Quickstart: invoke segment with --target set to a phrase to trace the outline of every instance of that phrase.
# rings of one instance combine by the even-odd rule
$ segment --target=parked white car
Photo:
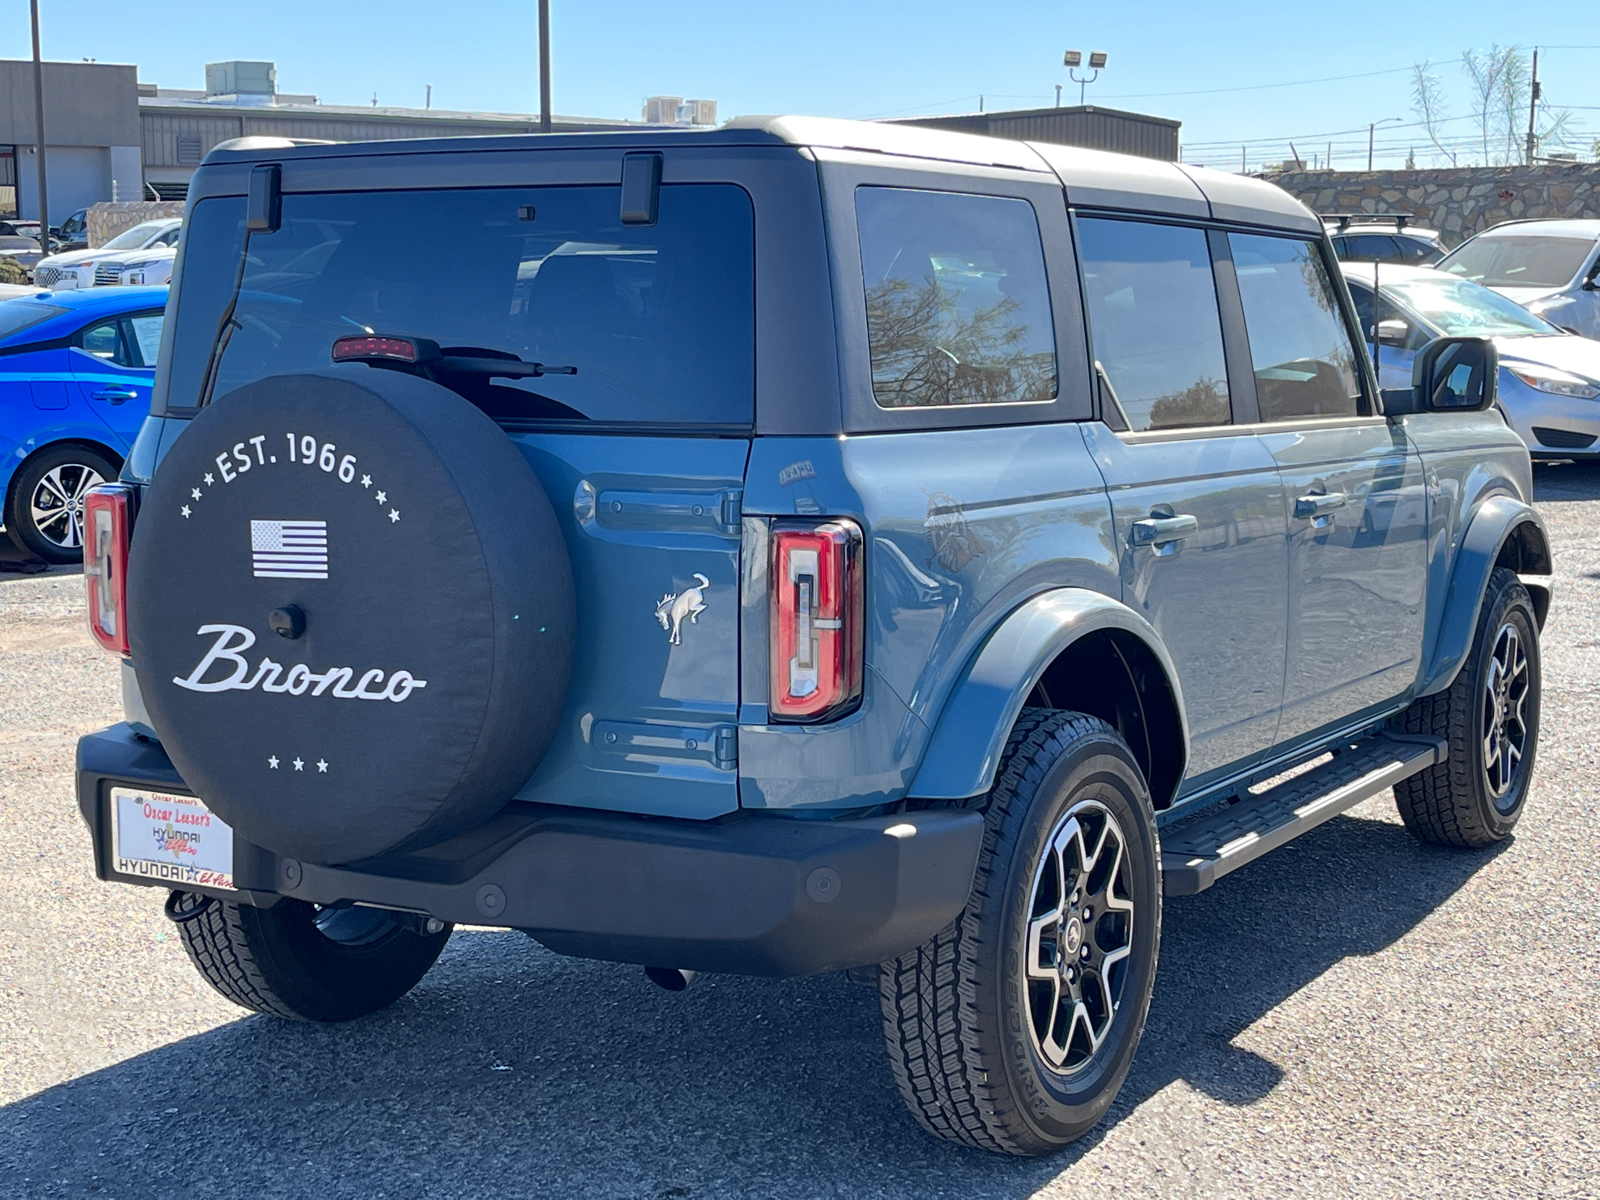
[[[149,249],[176,247],[183,223],[178,217],[144,222],[124,232],[100,247],[51,256],[40,261],[34,270],[34,283],[55,290],[67,290],[123,282],[122,275],[129,257]]]
[[[109,275],[109,269],[102,270],[107,264],[97,265],[95,284],[114,283],[133,286],[148,285],[164,285],[170,283],[177,254],[177,246],[161,246],[129,256],[121,260],[122,271],[116,280],[99,278],[103,274]]]

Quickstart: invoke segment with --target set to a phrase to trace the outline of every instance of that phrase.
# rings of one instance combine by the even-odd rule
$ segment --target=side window
[[[1119,409],[1131,431],[1225,424],[1232,418],[1216,289],[1206,233],[1196,228],[1123,220],[1083,218],[1076,223],[1096,371],[1105,407]]]
[[[1362,402],[1356,352],[1338,304],[1337,294],[1315,243],[1288,237],[1230,234],[1229,238],[1241,295],[1262,421],[1358,415]]]
[[[865,289],[868,334],[874,396],[880,407],[892,408],[1052,401],[1057,393],[1057,362],[1052,313],[1038,222],[1031,204],[1023,199],[880,187],[860,187],[855,196]]]
[[[131,357],[120,319],[115,319],[88,327],[79,333],[76,344],[95,357],[119,366],[127,367],[138,365]]]
[[[163,328],[164,312],[135,315],[128,319],[128,325],[131,329],[133,346],[137,353],[138,365],[147,368],[152,368],[156,365]]]
[[[177,245],[181,231],[181,226],[172,228],[164,233],[156,240],[155,245],[166,247],[171,247]]]

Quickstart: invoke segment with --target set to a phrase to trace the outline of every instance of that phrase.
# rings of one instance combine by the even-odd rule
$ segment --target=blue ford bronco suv
[[[161,887],[194,966],[218,992],[250,1010],[319,1022],[355,1018],[395,1001],[429,970],[456,922],[512,928],[563,954],[637,964],[670,989],[702,971],[784,976],[843,970],[877,983],[892,1074],[917,1121],[945,1138],[1012,1154],[1044,1154],[1087,1132],[1106,1111],[1129,1070],[1154,987],[1163,898],[1188,895],[1386,788],[1420,840],[1476,848],[1511,834],[1534,770],[1550,555],[1523,445],[1495,409],[1495,351],[1482,339],[1440,339],[1418,355],[1413,388],[1381,394],[1320,219],[1271,185],[1209,170],[1076,149],[834,120],[760,118],[705,132],[641,132],[321,145],[252,138],[218,147],[194,176],[151,412],[118,482],[93,493],[87,514],[90,627],[122,659],[126,720],[79,742],[78,795],[102,880]],[[453,231],[450,257],[397,253],[416,227]]]

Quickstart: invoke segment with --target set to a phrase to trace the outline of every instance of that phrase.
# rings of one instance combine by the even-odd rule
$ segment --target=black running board
[[[1433,737],[1384,733],[1373,736],[1337,753],[1331,761],[1260,794],[1245,796],[1169,828],[1161,837],[1165,896],[1194,895],[1208,888],[1221,877],[1283,845],[1364,800],[1447,757],[1447,742]]]

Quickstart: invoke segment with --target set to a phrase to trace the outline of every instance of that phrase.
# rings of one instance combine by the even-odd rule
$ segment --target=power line
[[[1399,68],[1316,79],[1290,81],[1278,83],[1183,91],[1113,94],[1102,97],[1106,99],[1128,99],[1207,95],[1304,86],[1332,82],[1337,82],[1410,72],[1412,67]]]

